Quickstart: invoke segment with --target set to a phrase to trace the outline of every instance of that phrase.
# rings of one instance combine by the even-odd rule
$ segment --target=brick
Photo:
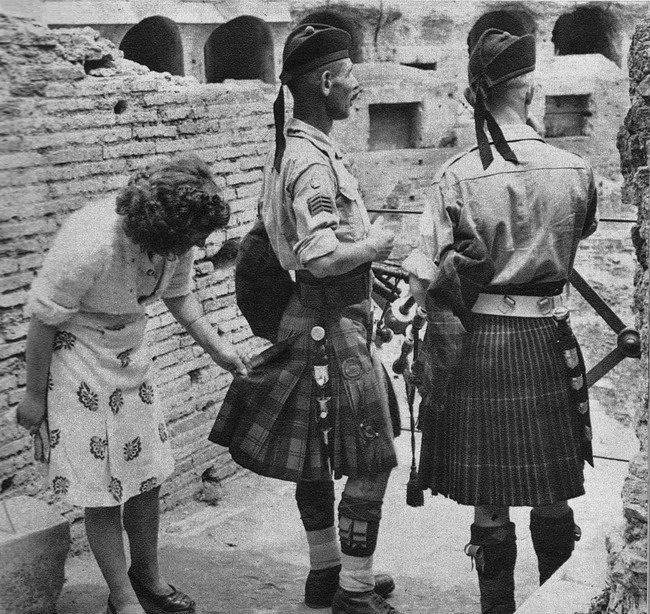
[[[67,147],[58,151],[47,153],[46,158],[52,164],[60,164],[92,160],[101,160],[102,156],[102,146],[94,146],[92,147]]]
[[[243,198],[255,196],[259,194],[261,189],[261,186],[259,182],[254,183],[246,184],[236,187],[236,194],[237,198]]]
[[[183,105],[179,106],[165,107],[160,108],[161,116],[167,120],[175,120],[182,119],[193,116],[191,107],[188,105]]]
[[[30,272],[22,273],[0,277],[0,293],[6,292],[29,286],[32,282],[34,278],[34,274]]]
[[[31,153],[17,153],[0,155],[0,170],[26,167],[39,165],[45,163],[45,158],[41,154],[29,152]]]
[[[50,195],[54,198],[64,197],[68,195],[85,193],[104,192],[120,188],[126,184],[126,180],[122,175],[106,176],[101,175],[96,177],[66,182],[50,183]]]
[[[145,106],[159,106],[183,103],[187,102],[188,97],[186,92],[160,92],[162,93],[149,94],[145,94],[143,98],[143,102]]]
[[[104,146],[103,151],[103,156],[105,159],[118,157],[131,156],[138,156],[156,153],[156,144],[153,142],[131,142],[123,144],[108,146]]]
[[[25,218],[35,214],[35,204],[47,198],[48,191],[46,186],[31,186],[26,188],[5,190],[3,192],[2,204],[0,202],[0,221],[5,221],[14,218]]]
[[[239,173],[234,173],[227,177],[226,181],[227,185],[231,186],[239,184],[245,184],[257,182],[261,181],[262,177],[262,172],[258,170]]]
[[[135,138],[140,139],[163,137],[176,137],[178,132],[177,127],[170,125],[158,124],[153,126],[135,127],[133,129],[133,134]]]
[[[0,240],[10,238],[42,234],[46,232],[51,232],[53,229],[52,223],[46,220],[40,219],[27,222],[9,222],[0,226]]]
[[[77,111],[86,111],[98,108],[99,104],[96,100],[89,98],[83,98],[78,98],[47,99],[41,104],[47,114],[63,113]]]

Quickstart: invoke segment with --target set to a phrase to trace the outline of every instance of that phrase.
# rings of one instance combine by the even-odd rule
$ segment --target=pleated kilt
[[[318,424],[318,388],[313,379],[314,345],[310,333],[313,326],[323,324],[314,310],[306,309],[294,295],[287,306],[280,325],[277,343],[267,350],[268,362],[262,359],[246,378],[236,378],[228,391],[209,437],[211,441],[226,446],[237,463],[261,475],[290,481],[309,480],[330,480],[332,474],[355,477],[380,474],[398,465],[393,443],[389,402],[394,395],[380,362],[371,355],[367,345],[367,327],[372,323],[369,300],[343,309],[326,326],[326,333],[331,391],[330,410],[334,416],[334,424],[329,434],[332,444],[331,464],[325,453]]]
[[[555,343],[555,325],[552,318],[528,318],[475,314],[475,324],[469,334],[463,358],[448,388],[447,403],[444,407],[435,407],[424,399],[420,411],[422,434],[420,477],[422,487],[466,505],[540,506],[584,495],[583,479],[582,426],[577,411],[570,406],[565,366]]]

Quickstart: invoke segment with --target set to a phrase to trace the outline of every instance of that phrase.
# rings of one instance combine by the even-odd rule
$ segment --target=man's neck
[[[294,106],[293,117],[310,125],[329,136],[333,124],[333,120],[328,115],[324,108],[301,108],[297,106]]]
[[[490,109],[490,110],[495,120],[499,125],[518,124],[525,124],[527,116],[526,107],[522,105],[521,109],[510,106],[502,106]]]

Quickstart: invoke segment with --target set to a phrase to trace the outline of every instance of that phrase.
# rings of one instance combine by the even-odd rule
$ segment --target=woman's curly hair
[[[230,211],[228,203],[223,200],[206,163],[196,156],[188,155],[167,162],[155,163],[136,173],[130,178],[126,187],[118,194],[116,212],[124,217],[123,226],[126,235],[143,249],[162,255],[181,254],[192,246],[192,236],[203,231],[207,234],[226,225],[229,221]]]

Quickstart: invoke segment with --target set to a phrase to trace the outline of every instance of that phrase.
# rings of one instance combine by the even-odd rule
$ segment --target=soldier
[[[583,494],[583,460],[591,461],[587,405],[573,403],[562,353],[556,348],[558,335],[552,311],[562,304],[561,294],[570,274],[579,241],[595,230],[596,195],[592,171],[582,158],[548,145],[525,121],[532,96],[536,41],[532,35],[517,36],[495,29],[486,29],[471,50],[468,73],[473,94],[477,146],[447,162],[438,173],[432,197],[422,218],[420,245],[402,265],[410,273],[411,289],[419,303],[427,308],[429,321],[423,351],[424,379],[434,380],[423,396],[421,419],[423,434],[420,465],[422,487],[476,509],[467,551],[477,565],[482,613],[514,613],[515,526],[509,519],[509,506],[531,506],[530,527],[542,584],[571,554],[579,534],[567,500]],[[440,313],[445,304],[454,317]],[[487,122],[490,138],[483,131]],[[426,343],[436,335],[436,344]]]
[[[400,431],[390,423],[389,383],[381,366],[370,353],[372,322],[370,299],[372,261],[385,259],[391,251],[394,236],[377,224],[371,225],[355,180],[344,164],[340,151],[329,135],[334,121],[348,118],[351,105],[360,90],[348,52],[350,37],[345,31],[320,24],[304,24],[292,31],[284,47],[281,83],[287,85],[293,97],[293,117],[284,129],[284,95],[282,87],[274,108],[276,127],[276,146],[266,162],[260,212],[272,251],[267,254],[286,271],[295,271],[295,293],[289,298],[277,332],[266,336],[278,341],[247,377],[234,380],[209,438],[228,446],[235,461],[262,475],[297,482],[296,499],[309,547],[311,568],[305,586],[305,604],[316,609],[331,606],[334,613],[364,614],[397,612],[383,598],[395,588],[391,576],[373,576],[372,565],[384,494],[391,469],[397,464],[392,438]],[[334,522],[334,490],[333,477],[349,476],[338,507],[340,552]],[[259,268],[269,259],[260,257]]]

